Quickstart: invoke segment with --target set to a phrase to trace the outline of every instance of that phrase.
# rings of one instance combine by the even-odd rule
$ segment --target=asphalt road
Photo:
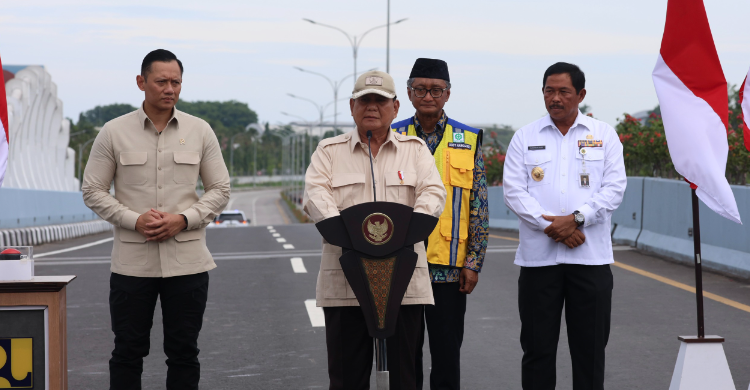
[[[313,225],[273,224],[263,221],[288,218],[279,207],[273,192],[233,194],[233,208],[241,208],[250,216],[254,204],[256,227],[213,229],[208,232],[208,245],[219,267],[210,272],[209,299],[200,340],[202,372],[201,389],[324,389],[328,387],[324,328],[312,324],[319,321],[320,309],[306,307],[305,301],[314,299],[321,247],[320,237]],[[695,294],[619,266],[612,266],[615,282],[611,336],[607,351],[606,388],[611,389],[666,389],[669,385],[679,346],[677,335],[695,335]],[[462,382],[465,389],[520,389],[520,325],[517,308],[517,280],[520,269],[512,263],[518,235],[493,230],[485,263],[476,291],[469,297],[462,360]],[[68,288],[69,389],[106,389],[108,385],[108,361],[113,345],[108,308],[109,254],[112,248],[110,233],[36,247],[36,255],[92,243],[98,244],[80,249],[38,257],[36,271],[38,275],[78,275]],[[724,348],[738,390],[746,389],[750,380],[750,312],[706,298],[706,332],[726,337]],[[618,265],[629,266],[693,286],[693,269],[624,248],[616,248],[615,257]],[[166,370],[162,349],[161,320],[158,306],[152,334],[152,351],[145,361],[143,389],[164,389]],[[705,290],[740,304],[750,305],[750,285],[715,274],[705,273]],[[571,369],[565,329],[561,330],[558,356],[558,389],[571,389]],[[425,347],[425,375],[429,375],[429,350]]]

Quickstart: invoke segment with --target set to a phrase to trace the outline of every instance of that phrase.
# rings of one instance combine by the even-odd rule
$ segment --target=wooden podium
[[[67,341],[66,318],[66,286],[77,276],[37,276],[30,280],[22,281],[0,281],[0,342],[5,342],[6,349],[13,339],[17,346],[28,345],[30,351],[33,342],[33,353],[18,353],[19,349],[14,350],[21,358],[29,360],[30,374],[34,389],[67,390]],[[10,388],[21,387],[20,383],[24,378],[8,378],[9,369],[0,365],[0,387],[3,387],[4,381],[17,380],[15,387],[12,382]],[[13,357],[6,351],[6,365],[10,366]],[[16,364],[26,364],[24,361]]]

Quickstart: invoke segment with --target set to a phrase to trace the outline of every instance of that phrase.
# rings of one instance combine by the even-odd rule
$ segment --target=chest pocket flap
[[[416,172],[404,172],[404,177],[403,184],[399,177],[397,171],[391,174],[387,174],[385,178],[385,182],[386,186],[391,186],[406,185],[410,186],[415,187],[417,182],[416,176]]]
[[[147,152],[121,152],[120,155],[120,163],[123,165],[144,165],[147,161]]]
[[[334,173],[332,179],[332,187],[336,188],[354,184],[361,184],[365,183],[365,179],[364,174],[360,173]]]
[[[585,155],[581,155],[580,150],[576,154],[576,159],[584,159],[587,161],[596,161],[604,159],[604,151],[599,148],[586,148],[586,152]]]
[[[174,151],[174,162],[177,164],[198,164],[200,161],[200,154],[196,151]]]
[[[450,150],[449,148],[447,157],[450,167],[450,184],[455,187],[471,189],[473,182],[474,156],[474,152],[467,150]]]
[[[551,153],[543,151],[532,151],[524,154],[524,163],[527,165],[540,165],[551,161]]]

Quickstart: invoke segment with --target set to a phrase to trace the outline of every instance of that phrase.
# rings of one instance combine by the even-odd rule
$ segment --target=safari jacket
[[[205,241],[205,228],[227,205],[230,194],[229,175],[216,137],[208,122],[175,109],[167,127],[160,134],[142,108],[106,123],[96,137],[84,173],[82,191],[85,204],[105,220],[114,225],[114,244],[112,254],[111,271],[122,275],[142,277],[168,277],[200,273],[216,267]],[[146,242],[146,238],[135,230],[137,218],[152,208],[169,213],[185,215],[189,223],[186,230],[163,242]],[[195,188],[200,175],[206,193],[199,198]],[[114,181],[114,196],[110,195],[110,184]]]
[[[313,155],[306,174],[303,207],[312,220],[316,222],[339,215],[339,211],[357,204],[373,201],[370,161],[366,142],[362,142],[356,130],[321,141]],[[440,217],[446,198],[446,191],[429,150],[421,139],[389,131],[386,141],[380,148],[373,162],[377,200],[400,203],[414,208],[414,212]],[[316,290],[317,306],[359,306],[356,298],[344,275],[339,260],[343,249],[323,241],[323,250]],[[401,304],[434,304],[426,256],[423,242],[413,246],[418,255],[417,266]],[[403,179],[398,176],[401,170]]]

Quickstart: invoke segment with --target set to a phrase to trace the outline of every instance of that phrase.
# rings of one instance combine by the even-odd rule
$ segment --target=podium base
[[[389,372],[387,371],[376,371],[376,389],[379,390],[389,390]]]
[[[724,338],[717,336],[708,336],[701,338],[694,336],[679,336],[678,338],[681,342],[677,360],[669,390],[703,390],[707,389],[718,390],[736,390],[722,345]]]

